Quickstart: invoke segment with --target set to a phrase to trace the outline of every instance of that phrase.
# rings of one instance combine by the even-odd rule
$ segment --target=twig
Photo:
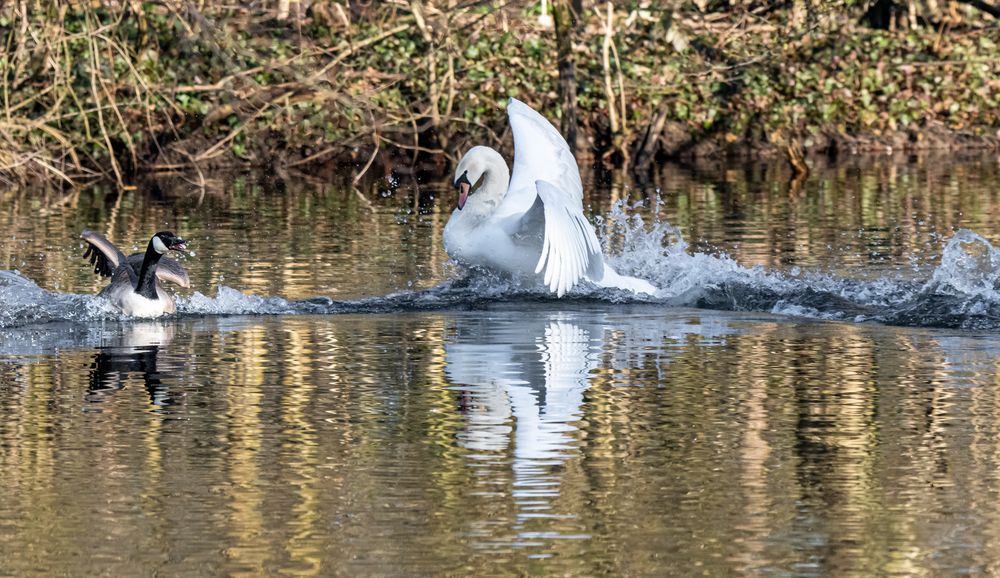
[[[626,107],[626,95],[623,77],[623,73],[616,46],[616,43],[612,41],[610,46],[615,61],[617,73],[617,77],[619,92],[621,123],[622,133],[628,133]]]
[[[458,159],[453,155],[442,149],[436,149],[412,145],[407,145],[390,139],[384,136],[379,136],[380,140],[399,148],[406,150],[412,150],[425,153],[444,156],[454,163],[457,163]]]
[[[223,90],[228,83],[238,78],[254,74],[265,70],[265,66],[257,66],[224,77],[216,82],[211,84],[191,85],[184,85],[169,87],[174,92],[182,92],[186,93],[201,92],[213,92]],[[161,88],[169,88],[167,87],[160,87]]]
[[[29,124],[36,129],[46,133],[63,145],[66,150],[73,160],[75,165],[78,170],[82,170],[79,159],[71,142],[58,130],[42,122],[29,119],[19,119],[21,122]],[[31,130],[27,127],[20,126],[19,123],[11,121],[7,126],[13,129],[21,128],[26,131]],[[5,125],[0,122],[0,129]]]
[[[114,93],[108,88],[102,75],[99,79],[101,87],[112,106],[112,110],[117,118],[122,129],[122,133],[132,161],[133,170],[138,164],[138,160],[134,144],[128,126],[118,107]],[[114,63],[112,54],[109,59],[112,72]],[[93,43],[96,49],[96,38]]]
[[[358,49],[366,47],[381,41],[389,37],[404,31],[410,28],[411,23],[407,22],[390,29],[376,36],[361,42],[354,45],[349,45],[341,51],[337,57],[309,77],[307,81],[311,82],[323,77],[335,66],[352,54]]]
[[[64,180],[68,184],[72,186],[76,185],[75,181],[68,176],[66,174],[50,164],[39,158],[35,156],[32,161],[41,165]]]
[[[325,156],[331,154],[341,149],[340,145],[335,145],[326,148],[318,152],[301,159],[288,163],[286,167],[291,168],[307,164]]]
[[[899,63],[894,63],[891,65],[897,68],[910,67],[930,67],[937,66],[960,65],[991,64],[1000,64],[1000,58],[983,58],[981,59],[943,60],[927,61],[918,61]]]
[[[614,103],[615,101],[613,87],[610,74],[610,60],[611,30],[613,14],[613,5],[609,0],[606,4],[606,13],[605,32],[603,44],[603,63],[605,90],[608,106],[608,110],[611,132],[616,135],[619,131],[619,127]]]
[[[378,134],[377,129],[373,129],[373,139],[375,144],[375,148],[370,158],[359,174],[355,176],[352,182],[352,185],[356,185],[372,165],[380,149],[380,138]]]
[[[97,87],[97,70],[99,69],[98,52],[95,38],[91,36],[91,53],[92,61],[90,78],[91,82],[91,89],[95,102],[98,106],[98,122],[107,147],[107,153],[118,184],[120,186],[124,186],[124,180],[115,157],[114,150],[104,120],[104,116],[100,107],[100,97]],[[90,16],[88,13],[86,20],[89,28],[90,24]]]
[[[231,141],[242,132],[254,121],[265,113],[268,107],[264,106],[253,115],[247,121],[242,123],[234,129],[225,137],[208,149],[199,154],[195,160],[206,160],[215,156],[219,153],[221,148]],[[280,97],[272,100],[279,100],[291,95],[290,91]]]

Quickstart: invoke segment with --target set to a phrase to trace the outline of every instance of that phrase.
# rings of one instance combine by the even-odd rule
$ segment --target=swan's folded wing
[[[506,195],[498,210],[498,216],[524,213],[531,208],[536,196],[535,181],[543,180],[552,184],[574,198],[576,204],[582,209],[583,190],[577,163],[565,140],[554,126],[544,117],[519,100],[510,98],[507,111],[513,137],[515,153],[510,184]]]
[[[579,203],[572,194],[540,179],[535,184],[537,193],[535,202],[524,218],[525,223],[537,222],[539,210],[544,218],[544,234],[542,251],[535,270],[535,274],[544,272],[544,283],[560,297],[573,287],[585,274],[600,279],[603,275],[603,261],[600,243],[593,228],[584,215]]]
[[[87,242],[89,246],[83,256],[94,266],[94,272],[103,277],[110,277],[118,266],[126,262],[125,255],[112,243],[99,233],[89,230],[84,230],[81,234],[81,238]]]
[[[156,270],[156,276],[161,281],[174,283],[183,288],[190,288],[190,282],[188,274],[185,268],[177,261],[168,257],[161,257]],[[143,253],[134,253],[128,257],[128,263],[136,271],[140,270],[145,256]]]

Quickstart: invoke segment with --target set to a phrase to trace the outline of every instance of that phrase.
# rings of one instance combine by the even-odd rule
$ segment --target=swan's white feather
[[[517,275],[540,275],[543,283],[558,296],[564,295],[585,277],[601,286],[616,287],[653,294],[656,288],[642,280],[618,275],[604,263],[600,243],[593,228],[584,215],[582,202],[583,192],[578,166],[566,142],[551,123],[522,102],[511,98],[507,109],[515,147],[513,175],[508,174],[505,161],[496,151],[482,146],[475,147],[466,153],[456,170],[456,183],[463,175],[472,184],[483,178],[480,188],[468,196],[464,209],[454,211],[444,230],[445,249],[451,257],[462,263],[505,271]]]
[[[583,191],[577,163],[565,140],[549,121],[521,101],[511,97],[507,111],[513,137],[515,153],[510,183],[507,193],[496,212],[498,216],[525,213],[530,209],[536,198],[536,181],[543,180],[572,195],[582,205]]]
[[[544,211],[544,237],[540,256],[535,268],[535,274],[544,272],[544,283],[560,297],[576,284],[590,270],[594,272],[603,267],[600,244],[593,229],[584,216],[581,203],[569,193],[542,179],[536,182],[537,200],[532,209]]]

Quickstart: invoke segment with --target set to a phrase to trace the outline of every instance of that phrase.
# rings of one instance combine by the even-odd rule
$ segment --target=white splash
[[[758,311],[801,317],[862,321],[873,320],[905,325],[993,328],[1000,326],[1000,251],[979,235],[965,229],[957,231],[945,244],[940,262],[926,282],[894,278],[850,279],[818,271],[801,271],[796,275],[744,266],[728,255],[693,251],[678,229],[664,220],[642,216],[657,213],[618,202],[607,216],[595,220],[609,263],[623,274],[643,278],[660,288],[654,301],[669,306],[701,306],[710,308]],[[524,280],[483,272],[451,280],[429,289],[373,296],[352,301],[337,301],[324,297],[300,300],[246,294],[230,287],[220,285],[214,297],[200,293],[178,298],[178,314],[199,316],[370,313],[463,307],[485,300],[556,300],[530,279]],[[128,320],[118,309],[96,296],[47,291],[17,271],[0,270],[0,329],[62,321],[76,323]],[[596,288],[593,284],[581,284],[569,296],[608,302],[650,302],[630,292]]]
[[[210,297],[196,291],[191,297],[177,299],[178,313],[187,314],[216,315],[276,314],[288,314],[297,312],[290,302],[280,297],[264,297],[246,294],[226,286],[219,286],[215,297]]]
[[[597,217],[598,232],[610,264],[623,274],[639,277],[651,282],[659,288],[657,297],[675,304],[690,304],[700,291],[728,282],[738,282],[776,290],[788,290],[800,284],[777,273],[765,271],[761,266],[745,267],[726,254],[715,255],[692,251],[678,228],[666,221],[654,218],[647,224],[639,212],[640,205],[630,205],[622,201],[614,205],[607,217]]]
[[[963,297],[977,297],[1000,304],[1000,250],[996,249],[984,237],[965,229],[959,229],[949,240],[943,251],[940,265],[934,270],[931,278],[924,287],[924,291]]]
[[[83,321],[119,319],[123,317],[120,311],[103,300],[93,296],[54,292],[43,289],[30,279],[24,276],[18,271],[0,270],[0,327],[10,327],[32,323],[43,323],[53,321]]]

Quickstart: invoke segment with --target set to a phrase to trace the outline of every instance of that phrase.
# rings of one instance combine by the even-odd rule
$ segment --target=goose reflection
[[[155,322],[142,322],[128,325],[119,333],[112,334],[107,340],[99,346],[90,371],[87,396],[87,401],[102,401],[106,394],[123,389],[133,375],[140,375],[152,404],[158,406],[172,405],[174,401],[161,380],[160,356],[161,348],[168,345],[173,340],[176,328],[174,324]]]

